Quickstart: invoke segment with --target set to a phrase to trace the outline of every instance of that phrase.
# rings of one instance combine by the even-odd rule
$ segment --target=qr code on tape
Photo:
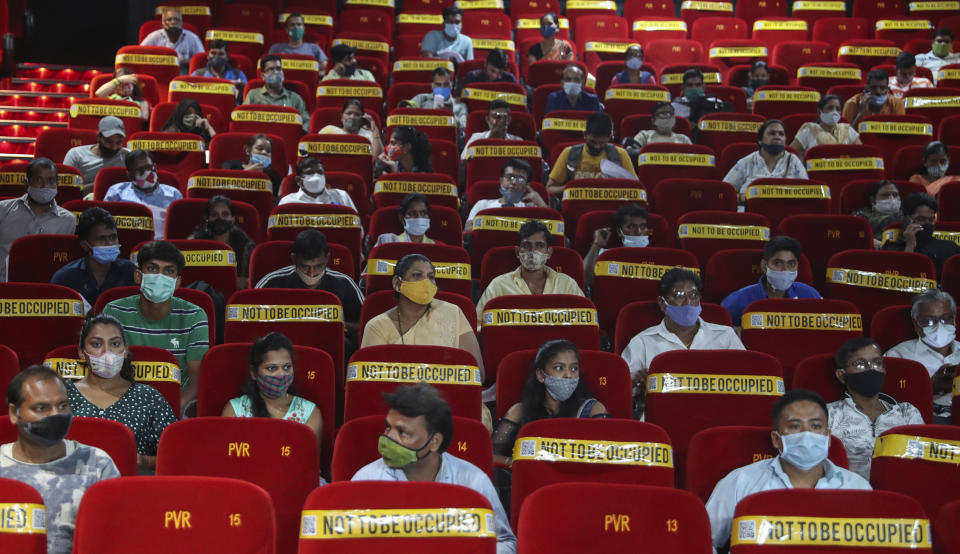
[[[520,447],[520,456],[536,456],[536,440],[521,440]]]
[[[45,510],[41,508],[34,508],[32,511],[32,525],[33,529],[46,529],[45,520]]]
[[[376,269],[375,274],[386,274],[390,272],[390,264],[385,261],[381,260],[377,260],[376,265]]]
[[[358,374],[358,367],[356,364],[348,365],[346,379],[351,380],[356,379]]]
[[[607,267],[607,274],[610,275],[619,275],[620,269],[620,264],[616,263],[609,263]]]
[[[316,515],[305,515],[302,517],[301,528],[301,536],[317,536],[317,519],[318,519]]]
[[[227,315],[226,319],[231,320],[238,319],[239,315],[239,307],[235,306],[228,306],[227,311]]]
[[[911,439],[907,441],[905,452],[906,457],[919,458],[923,458],[926,446],[926,442],[921,440]]]
[[[844,282],[844,271],[840,270],[836,270],[831,273],[831,280],[834,282],[840,283]]]
[[[756,520],[743,520],[739,522],[738,531],[737,529],[739,541],[756,540],[757,535],[756,530]]]
[[[750,326],[756,328],[763,328],[763,314],[750,314]]]

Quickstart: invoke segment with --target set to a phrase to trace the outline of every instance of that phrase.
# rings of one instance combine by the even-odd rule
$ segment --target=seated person
[[[855,129],[862,119],[869,115],[905,115],[904,100],[890,94],[889,85],[889,75],[883,70],[871,70],[867,76],[864,91],[853,96],[845,102],[842,112],[843,118],[850,122]]]
[[[63,161],[64,165],[73,167],[81,172],[84,184],[83,195],[93,192],[93,187],[97,173],[104,167],[118,167],[123,166],[125,157],[130,151],[122,146],[125,139],[125,126],[121,119],[113,116],[104,116],[98,124],[98,130],[97,143],[93,145],[82,145],[71,148],[66,154]]]
[[[263,87],[250,90],[244,99],[243,104],[260,104],[292,107],[298,110],[303,121],[302,129],[305,133],[309,131],[309,125],[310,115],[302,98],[295,92],[283,87],[284,76],[281,65],[281,59],[279,55],[271,54],[260,58],[260,69],[265,83]]]
[[[152,241],[141,247],[137,260],[138,268],[133,278],[140,289],[139,294],[115,300],[105,306],[101,313],[115,317],[123,326],[127,344],[151,346],[165,349],[177,358],[182,386],[181,400],[184,412],[197,397],[197,381],[201,360],[209,347],[209,330],[206,312],[198,306],[174,296],[175,289],[181,285],[181,274],[185,266],[184,256],[176,246],[166,241]]]
[[[137,75],[133,73],[131,69],[125,67],[117,68],[114,74],[115,78],[101,85],[95,92],[96,98],[105,98],[115,100],[123,100],[135,103],[140,107],[141,113],[140,118],[144,120],[149,120],[151,107],[148,101],[143,97],[143,93],[139,83],[139,79]]]
[[[136,265],[129,260],[119,257],[120,249],[116,222],[109,212],[99,207],[91,207],[84,211],[77,220],[76,231],[80,246],[86,256],[68,263],[59,269],[52,277],[51,283],[71,288],[80,294],[84,302],[85,313],[90,311],[95,304],[101,293],[112,288],[123,286],[133,286]]]
[[[99,314],[85,321],[80,334],[79,358],[86,371],[85,377],[75,382],[67,380],[66,385],[72,415],[80,417],[98,417],[123,423],[133,431],[136,440],[138,468],[146,470],[155,469],[158,443],[161,435],[166,426],[178,420],[166,399],[156,388],[134,381],[134,368],[121,323],[111,315]]]
[[[889,82],[889,88],[892,95],[897,98],[903,98],[906,92],[912,89],[931,88],[935,85],[928,79],[924,77],[916,77],[916,56],[912,53],[903,51],[898,54],[896,61],[896,75],[894,79]]]
[[[544,199],[534,189],[529,186],[529,180],[532,170],[530,164],[520,158],[514,158],[507,161],[502,168],[500,180],[500,198],[478,200],[471,209],[465,223],[464,232],[471,232],[474,219],[481,210],[504,207],[548,207]]]
[[[472,39],[468,36],[461,33],[463,17],[463,10],[454,6],[447,6],[442,10],[443,24],[443,30],[432,30],[426,33],[421,44],[421,57],[438,58],[453,60],[457,63],[461,63],[465,60],[472,60],[474,56]]]
[[[445,67],[436,67],[431,74],[432,92],[419,94],[410,99],[399,102],[399,107],[407,107],[427,109],[438,109],[447,110],[452,112],[460,129],[465,129],[468,113],[468,109],[466,105],[452,96],[453,74]]]
[[[273,144],[270,138],[261,133],[251,136],[244,148],[244,151],[247,157],[246,161],[234,159],[228,160],[221,165],[222,169],[234,170],[255,171],[263,172],[270,178],[274,196],[278,195],[281,189],[282,178],[272,166],[272,160]],[[284,167],[282,171],[287,171]]]
[[[572,110],[598,112],[603,109],[596,94],[583,91],[583,86],[586,80],[584,72],[579,65],[569,64],[562,70],[561,79],[562,89],[551,93],[547,97],[545,109],[545,114],[558,110]]]
[[[497,423],[493,436],[494,463],[512,466],[512,451],[520,428],[533,421],[557,417],[592,418],[610,418],[604,405],[594,398],[581,377],[580,370],[581,362],[578,349],[572,342],[565,340],[552,340],[541,345],[534,360],[524,387],[521,402],[512,405]]]
[[[624,138],[624,144],[633,159],[639,154],[639,150],[648,144],[659,143],[692,144],[690,139],[686,134],[672,132],[676,122],[676,115],[674,106],[668,102],[657,102],[651,110],[652,129],[641,129],[632,139],[633,145],[630,138]]]
[[[899,403],[893,398],[881,392],[886,373],[880,347],[870,337],[857,337],[846,342],[838,350],[835,357],[836,377],[846,389],[843,399],[827,404],[830,433],[842,441],[848,457],[850,470],[869,480],[872,457],[876,440],[881,433],[898,426],[924,423],[919,410],[910,403]]]
[[[333,66],[321,80],[343,79],[376,82],[375,76],[370,71],[360,68],[356,56],[356,48],[347,44],[339,44],[332,47],[331,52],[331,59]]]
[[[497,276],[490,282],[477,303],[478,324],[482,322],[484,306],[493,298],[510,295],[566,294],[584,296],[583,292],[573,278],[550,268],[547,263],[553,251],[551,245],[552,236],[546,225],[539,220],[528,220],[518,231],[518,244],[515,248],[515,253],[520,263],[519,267],[514,271]]]
[[[540,60],[561,61],[575,61],[577,56],[575,49],[569,41],[557,37],[560,27],[559,18],[555,12],[547,12],[540,17],[540,32],[543,40],[533,45],[528,52],[529,64]]]
[[[929,289],[913,297],[910,314],[918,338],[901,342],[886,352],[885,356],[909,359],[923,364],[931,377],[934,401],[934,423],[949,424],[951,420],[952,402],[951,389],[957,366],[960,361],[960,343],[956,339],[956,302],[950,294],[936,289]]]
[[[924,193],[913,193],[906,198],[903,203],[904,220],[901,229],[901,237],[897,240],[884,243],[882,247],[885,250],[912,252],[923,254],[932,260],[936,269],[938,282],[942,273],[943,265],[948,258],[960,252],[960,246],[950,240],[942,239],[934,237],[935,229],[936,213],[938,209],[938,202],[931,196]]]
[[[945,65],[960,63],[960,52],[953,52],[953,44],[954,36],[951,30],[946,27],[940,27],[934,31],[930,51],[926,53],[922,53],[916,56],[916,64],[928,68],[933,75],[934,80],[934,84],[937,84],[939,70]]]
[[[419,193],[410,193],[405,195],[398,207],[398,217],[404,230],[401,234],[384,233],[377,237],[375,246],[388,243],[399,242],[408,242],[428,244],[437,244],[434,240],[427,237],[426,233],[430,227],[430,205],[428,197]]]
[[[623,247],[645,247],[649,246],[648,211],[636,204],[621,205],[612,217],[612,226],[595,230],[592,243],[584,259],[585,282],[586,286],[592,286],[595,279],[595,267],[598,256],[605,251],[612,232],[616,232],[620,239]]]
[[[584,134],[584,143],[567,147],[562,151],[549,175],[546,187],[551,194],[561,195],[565,184],[574,179],[632,178],[637,179],[633,163],[628,154],[624,149],[610,143],[613,133],[613,122],[607,113],[594,113],[587,118]]]
[[[870,223],[873,231],[875,248],[880,248],[882,231],[889,225],[903,219],[903,213],[901,209],[901,201],[899,191],[896,184],[887,180],[880,180],[871,186],[867,194],[867,204],[851,213],[851,215],[866,218]]]
[[[463,89],[477,82],[501,82],[518,83],[517,77],[508,71],[508,57],[505,51],[499,48],[493,48],[488,54],[483,68],[470,71],[460,78],[458,88],[455,94],[459,97]]]
[[[154,221],[154,239],[163,239],[165,216],[167,209],[171,203],[183,197],[179,189],[159,182],[156,166],[153,161],[149,152],[142,150],[135,150],[126,155],[125,160],[129,181],[114,184],[108,189],[104,201],[120,201],[138,203],[146,206],[151,210]]]
[[[46,510],[38,531],[46,535],[47,552],[51,554],[67,554],[71,552],[77,512],[85,491],[94,484],[107,479],[120,477],[120,473],[109,455],[101,449],[63,438],[68,434],[72,418],[71,409],[65,384],[55,371],[40,365],[33,365],[14,375],[7,389],[6,399],[11,424],[16,430],[16,441],[0,446],[0,477],[19,481],[33,487],[41,496]]]
[[[628,47],[625,52],[625,69],[614,76],[611,81],[610,86],[625,84],[633,84],[656,85],[656,80],[654,75],[647,71],[642,70],[644,59],[644,54],[642,48],[639,44],[633,44]]]
[[[722,302],[722,306],[729,312],[734,328],[740,330],[743,311],[754,301],[767,298],[818,299],[822,296],[811,286],[796,281],[802,247],[798,241],[785,235],[775,237],[766,243],[763,250],[763,258],[760,262],[760,270],[762,274],[757,284],[749,285],[729,294]]]
[[[204,222],[187,238],[194,239],[214,240],[230,245],[235,255],[238,278],[237,279],[237,290],[248,288],[249,265],[252,252],[255,246],[254,241],[236,223],[236,213],[231,199],[222,195],[215,195],[207,201]]]
[[[289,38],[287,42],[274,43],[269,50],[269,54],[296,54],[312,56],[319,62],[319,72],[321,75],[325,72],[327,63],[327,57],[317,43],[305,42],[303,39],[305,32],[305,19],[302,14],[296,13],[290,13],[285,20],[284,24]]]
[[[799,130],[790,146],[796,151],[800,157],[804,157],[805,152],[814,146],[828,144],[861,144],[859,134],[848,123],[840,123],[841,113],[841,98],[836,95],[828,94],[821,97],[818,103],[818,121],[804,123]]]
[[[923,172],[912,175],[909,180],[915,183],[922,184],[929,195],[936,196],[940,189],[947,183],[953,181],[960,181],[960,175],[947,175],[950,165],[949,149],[942,141],[932,141],[927,144],[923,151]]]
[[[524,138],[509,133],[508,129],[511,122],[511,109],[509,103],[501,99],[495,99],[489,104],[486,119],[489,130],[474,133],[469,137],[462,151],[461,160],[466,160],[468,154],[467,150],[475,140],[484,139],[502,139],[520,141]]]
[[[746,86],[741,87],[745,94],[747,101],[747,110],[750,111],[752,110],[753,97],[757,89],[768,84],[770,74],[767,62],[760,60],[752,62],[748,76],[748,82]]]
[[[299,160],[296,169],[296,182],[299,188],[297,192],[291,193],[280,199],[279,205],[294,203],[303,203],[326,204],[345,206],[357,211],[355,205],[347,192],[341,189],[327,187],[325,169],[319,158],[306,157]]]
[[[384,481],[420,481],[450,483],[467,487],[480,493],[489,501],[493,511],[497,536],[497,554],[516,554],[516,539],[510,527],[510,522],[496,491],[487,474],[477,467],[446,452],[451,443],[454,430],[454,422],[449,405],[434,387],[422,382],[414,385],[400,385],[394,392],[383,394],[389,409],[386,418],[386,429],[379,439],[378,449],[382,457],[360,469],[353,477],[353,481],[379,480]]]
[[[196,34],[183,28],[183,17],[178,7],[168,7],[163,9],[162,18],[162,28],[149,33],[141,42],[140,46],[157,46],[176,49],[180,70],[180,75],[187,75],[190,61],[195,54],[204,52],[203,42]]]
[[[350,99],[345,102],[341,116],[342,126],[327,125],[319,130],[319,134],[345,134],[358,135],[368,139],[372,144],[371,154],[375,160],[384,150],[379,128],[371,115],[367,114],[361,101],[357,99]]]
[[[755,180],[761,178],[776,178],[807,179],[808,177],[803,161],[795,155],[786,151],[786,138],[785,127],[781,121],[776,119],[769,119],[761,125],[757,132],[756,138],[758,150],[738,160],[725,176],[723,181],[731,184],[738,192],[740,202],[745,201],[747,187]]]
[[[395,292],[396,306],[370,320],[365,327],[361,347],[388,344],[432,345],[458,348],[472,354],[477,361],[480,372],[484,375],[483,361],[472,323],[468,321],[458,306],[435,298],[437,290],[434,267],[431,261],[421,254],[409,254],[402,257],[395,266],[392,285]]]
[[[706,114],[724,111],[733,111],[730,104],[714,96],[707,96],[704,81],[704,75],[700,69],[692,68],[685,71],[682,77],[682,95],[674,98],[672,103],[676,115],[687,118],[692,125],[696,125],[701,117]]]
[[[734,470],[718,482],[706,504],[715,549],[722,548],[730,539],[736,505],[745,497],[757,492],[793,488],[871,490],[869,483],[861,476],[835,465],[827,458],[830,442],[827,407],[822,398],[814,392],[800,389],[788,391],[775,402],[772,412],[773,428],[770,439],[778,455]]]
[[[220,39],[212,39],[209,44],[209,48],[207,54],[207,65],[194,71],[192,75],[202,77],[225,79],[231,81],[238,91],[238,97],[240,96],[247,82],[247,78],[243,71],[230,65],[230,61],[227,41]]]
[[[379,178],[386,174],[401,172],[422,172],[429,173],[433,172],[431,157],[432,148],[429,139],[425,133],[408,126],[399,126],[394,128],[385,151],[379,155],[374,166],[374,177]]]
[[[191,98],[183,98],[177,105],[171,115],[162,127],[162,132],[185,133],[191,133],[200,136],[203,140],[205,146],[208,146],[211,139],[216,135],[216,131],[207,119],[203,118],[200,104],[195,100]]]
[[[313,430],[319,439],[322,433],[322,413],[312,401],[295,395],[293,385],[295,370],[294,350],[291,341],[283,333],[271,332],[253,342],[250,352],[249,379],[242,386],[239,397],[231,399],[223,408],[221,416],[228,417],[252,417],[275,418],[305,424]]]

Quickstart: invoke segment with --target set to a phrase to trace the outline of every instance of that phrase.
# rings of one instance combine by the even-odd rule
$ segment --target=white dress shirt
[[[300,203],[321,204],[340,205],[349,207],[355,211],[357,210],[352,200],[347,192],[340,189],[326,187],[320,195],[314,197],[306,193],[301,189],[295,192],[282,197],[278,204],[281,205],[292,203]]]
[[[700,318],[698,320],[700,326],[689,348],[673,333],[667,330],[664,321],[640,332],[632,338],[623,352],[622,356],[629,366],[632,375],[636,375],[639,371],[648,369],[653,359],[662,352],[687,349],[693,350],[716,349],[746,349],[732,327],[709,323]]]
[[[960,342],[955,340],[951,345],[951,352],[946,356],[941,355],[920,339],[918,338],[898,343],[883,355],[888,356],[913,360],[923,364],[931,377],[945,364],[960,364]],[[949,414],[952,403],[951,393],[945,393],[934,397],[935,409],[938,415]]]

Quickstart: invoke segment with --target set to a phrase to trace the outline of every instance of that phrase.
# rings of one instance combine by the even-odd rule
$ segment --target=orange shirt
[[[888,95],[887,100],[878,112],[869,111],[867,115],[905,115],[905,107],[903,99],[894,97],[892,93]],[[853,122],[859,111],[859,104],[862,93],[860,93],[847,100],[843,107],[842,113],[842,117],[848,121]]]

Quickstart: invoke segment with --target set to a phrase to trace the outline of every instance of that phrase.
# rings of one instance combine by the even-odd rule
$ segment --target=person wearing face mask
[[[149,152],[142,150],[135,150],[126,155],[125,160],[129,181],[114,184],[107,191],[104,201],[113,201],[133,202],[147,206],[152,211],[154,222],[154,239],[162,239],[164,235],[164,226],[166,210],[171,203],[182,198],[182,193],[176,188],[159,182],[157,171]]]
[[[651,110],[651,119],[652,129],[641,129],[633,138],[634,144],[625,144],[629,141],[624,139],[625,147],[629,146],[628,150],[632,155],[635,148],[637,155],[640,149],[648,144],[657,143],[692,144],[690,138],[685,134],[673,132],[673,128],[676,124],[676,112],[672,104],[668,102],[657,102]]]
[[[549,175],[546,187],[551,194],[561,195],[565,184],[574,179],[637,178],[633,163],[626,150],[611,143],[613,135],[613,122],[609,115],[603,112],[590,114],[587,118],[584,133],[584,143],[567,147],[560,153]]]
[[[247,77],[242,71],[231,66],[228,49],[228,44],[225,40],[219,39],[214,39],[210,41],[207,54],[207,65],[194,71],[191,75],[196,76],[212,78],[225,79],[231,81],[238,90],[238,96],[243,90],[247,82]]]
[[[904,217],[902,225],[900,230],[892,230],[894,235],[900,234],[893,240],[886,240],[886,233],[882,248],[886,250],[912,252],[923,254],[932,260],[936,270],[938,282],[942,274],[943,266],[947,259],[956,254],[960,254],[960,246],[950,240],[937,237],[935,231],[936,214],[938,210],[938,202],[931,196],[924,193],[915,193],[908,196],[904,201],[902,206]]]
[[[777,455],[734,470],[718,482],[706,504],[715,551],[724,547],[730,540],[736,506],[745,497],[756,492],[793,488],[863,490],[872,490],[869,482],[852,471],[837,466],[827,458],[830,442],[827,407],[823,399],[813,391],[798,389],[787,392],[775,402],[772,411],[771,441]]]
[[[281,64],[282,60],[280,56],[275,54],[270,54],[260,59],[260,70],[265,83],[263,87],[252,89],[245,96],[243,104],[260,104],[291,107],[296,108],[299,112],[303,121],[302,128],[304,133],[308,132],[310,116],[305,103],[298,93],[284,87],[284,76]]]
[[[464,233],[472,232],[474,219],[482,210],[494,208],[509,207],[548,207],[544,198],[529,185],[529,181],[532,169],[529,163],[519,158],[514,158],[507,161],[502,168],[500,180],[500,197],[480,199],[475,202],[469,213],[464,226]]]
[[[244,147],[245,160],[237,159],[225,160],[221,166],[222,169],[252,171],[265,173],[270,179],[274,196],[279,195],[282,183],[282,178],[273,166],[273,143],[271,139],[262,133],[251,135]],[[286,167],[284,163],[282,171],[286,172]]]
[[[430,109],[441,109],[451,111],[456,119],[458,128],[462,130],[466,127],[467,116],[469,112],[467,106],[452,95],[453,75],[450,70],[445,67],[436,67],[431,74],[431,92],[419,94],[408,100],[401,101],[398,107],[408,107]]]
[[[93,145],[82,145],[71,148],[66,154],[63,161],[64,164],[75,168],[81,172],[84,183],[83,194],[88,194],[93,191],[93,185],[97,174],[103,167],[119,167],[124,165],[124,158],[130,151],[122,146],[125,139],[125,125],[119,118],[112,116],[104,116],[98,124],[98,130],[97,143]]]
[[[950,64],[956,64],[960,63],[960,52],[953,52],[953,46],[954,36],[952,31],[945,27],[941,27],[934,32],[931,44],[931,50],[926,53],[922,53],[916,56],[916,64],[927,68],[932,72],[934,79],[934,84],[937,84],[939,76],[939,70],[944,66]]]
[[[848,457],[850,470],[869,480],[871,464],[876,438],[885,431],[902,425],[923,424],[923,419],[918,409],[909,403],[899,403],[889,395],[880,392],[883,386],[886,373],[880,347],[870,337],[857,337],[846,342],[838,350],[835,357],[836,379],[846,388],[843,399],[827,404],[830,433],[842,441]]]
[[[655,76],[651,73],[642,69],[644,61],[644,55],[641,45],[635,44],[628,47],[625,52],[625,69],[614,76],[611,81],[610,86],[622,84],[644,84],[653,85],[657,84]]]
[[[205,146],[208,146],[211,139],[216,135],[216,131],[207,119],[203,117],[201,105],[195,100],[191,98],[183,98],[177,105],[171,115],[162,127],[162,132],[187,133],[191,133],[200,136],[204,141]]]
[[[73,289],[80,294],[84,302],[85,312],[89,312],[104,291],[117,287],[134,285],[135,264],[129,260],[119,257],[120,247],[115,220],[107,211],[99,207],[91,207],[84,211],[77,220],[76,233],[81,248],[86,255],[63,266],[54,274],[50,282]]]
[[[7,389],[7,399],[10,421],[17,428],[17,441],[0,445],[0,477],[19,481],[31,486],[41,495],[44,504],[43,515],[44,526],[31,532],[46,533],[47,553],[52,554],[71,554],[77,512],[85,491],[98,482],[121,476],[110,456],[101,449],[65,439],[72,421],[71,407],[65,384],[52,369],[34,364],[15,375]]]
[[[551,93],[547,97],[545,108],[545,114],[558,110],[570,110],[594,112],[601,112],[603,109],[596,94],[584,91],[585,77],[584,71],[579,65],[569,64],[563,70],[561,76],[562,89]]]
[[[960,343],[956,339],[956,304],[954,299],[949,293],[934,289],[929,289],[913,297],[910,313],[915,332],[918,338],[899,343],[886,352],[884,356],[908,359],[924,364],[931,378],[934,400],[934,423],[951,424],[952,398],[951,392],[957,364],[960,363]]]
[[[250,350],[249,361],[250,379],[246,381],[240,390],[240,396],[232,399],[223,407],[221,417],[255,417],[280,419],[305,424],[314,431],[319,440],[322,434],[322,415],[314,402],[295,395],[293,386],[295,371],[294,348],[288,337],[278,332],[272,332],[254,341]]]
[[[237,290],[248,288],[249,265],[252,252],[255,246],[254,241],[236,223],[236,213],[231,199],[222,195],[215,195],[207,202],[204,221],[187,239],[196,239],[215,240],[229,245],[235,254],[238,277],[237,282]]]
[[[356,211],[355,205],[349,195],[345,190],[334,188],[327,186],[325,170],[321,161],[316,158],[301,158],[297,165],[296,172],[296,181],[299,191],[289,194],[280,199],[279,205],[294,203],[328,204],[346,206]]]
[[[768,84],[770,76],[769,69],[767,62],[760,60],[753,62],[748,73],[748,80],[746,86],[741,87],[746,96],[747,102],[747,111],[752,111],[752,106],[753,96],[757,89]]]
[[[356,48],[347,44],[339,44],[332,47],[331,52],[331,60],[334,66],[323,76],[322,81],[334,79],[343,79],[375,82],[376,80],[373,74],[369,71],[358,67],[358,62],[356,58]]]
[[[849,98],[843,106],[842,117],[848,121],[856,128],[862,119],[869,115],[905,115],[905,109],[904,100],[891,94],[889,88],[889,75],[883,70],[872,70],[867,75],[864,91]]]
[[[461,63],[465,60],[474,60],[473,42],[469,36],[462,34],[463,10],[454,6],[448,6],[442,10],[443,24],[443,30],[433,30],[426,33],[421,44],[421,57],[449,59]]]
[[[747,306],[754,301],[766,298],[820,299],[821,295],[811,286],[796,281],[800,256],[802,251],[800,243],[794,239],[785,235],[775,237],[765,244],[760,265],[761,276],[758,283],[744,287],[730,294],[722,301],[722,305],[730,314],[734,328],[739,332],[742,315]]]
[[[821,97],[818,103],[818,121],[804,123],[798,131],[790,146],[795,150],[800,157],[804,156],[805,152],[814,146],[828,144],[861,144],[858,132],[850,125],[846,123],[840,123],[842,100],[836,95],[829,94]]]
[[[516,270],[497,276],[490,282],[477,303],[478,326],[482,321],[484,307],[491,299],[502,296],[511,295],[566,294],[585,296],[575,280],[567,274],[558,272],[548,266],[547,262],[552,254],[552,234],[544,223],[537,220],[529,220],[520,227],[518,234],[518,244],[515,248],[515,253],[520,263]]]
[[[476,466],[447,452],[454,430],[454,421],[449,405],[435,388],[425,383],[398,386],[395,391],[383,395],[388,408],[385,420],[385,431],[379,438],[378,449],[382,457],[363,467],[352,477],[352,481],[425,481],[460,485],[478,492],[488,500],[493,511],[497,541],[496,554],[516,554],[516,539],[510,527],[510,521],[493,485],[485,472]]]
[[[95,96],[99,98],[106,98],[116,100],[122,100],[135,103],[140,106],[141,112],[141,119],[149,121],[151,107],[149,102],[144,98],[142,89],[139,84],[139,77],[128,68],[122,67],[117,69],[114,74],[115,78],[101,85],[95,92]]]
[[[949,150],[943,142],[937,141],[932,141],[925,146],[922,157],[923,161],[922,171],[911,176],[909,180],[922,185],[926,188],[926,192],[932,196],[936,196],[940,189],[949,182],[960,181],[960,175],[948,175],[950,168],[950,161]]]
[[[195,33],[183,28],[183,19],[179,9],[170,7],[164,10],[162,16],[162,28],[148,34],[139,45],[144,46],[158,46],[176,49],[179,61],[181,75],[187,75],[190,60],[194,54],[205,52],[202,41]]]
[[[483,82],[501,82],[518,83],[517,77],[507,70],[509,65],[508,54],[500,48],[493,48],[488,54],[483,68],[473,70],[467,73],[460,78],[455,95],[459,97],[463,89],[474,83]]]
[[[803,179],[809,178],[803,163],[798,156],[786,150],[786,136],[784,124],[780,120],[770,119],[763,123],[757,131],[756,139],[758,147],[756,151],[738,160],[725,176],[723,181],[731,184],[739,192],[739,201],[744,202],[746,190],[750,183],[760,178]]]
[[[628,248],[644,248],[649,246],[648,212],[637,204],[630,204],[619,207],[612,218],[612,226],[595,229],[593,236],[593,241],[584,259],[585,286],[592,286],[595,279],[595,268],[598,256],[606,251],[608,246],[616,248],[618,239],[620,246]],[[612,237],[615,242],[610,244]]]
[[[489,138],[510,140],[517,141],[523,140],[521,136],[514,135],[508,132],[512,120],[511,115],[511,106],[504,100],[500,99],[492,100],[488,108],[486,122],[488,126],[488,130],[474,133],[468,138],[462,150],[461,160],[467,160],[468,149],[474,141]]]
[[[127,344],[151,346],[165,349],[177,358],[182,386],[181,396],[183,411],[187,412],[197,395],[197,379],[200,368],[200,362],[210,345],[207,315],[203,309],[174,295],[175,290],[181,285],[181,274],[186,264],[184,256],[175,245],[164,241],[152,241],[141,247],[137,257],[138,268],[134,276],[135,282],[140,288],[139,294],[111,301],[103,309],[101,313],[115,317],[123,326]]]
[[[126,343],[121,323],[110,315],[99,314],[85,321],[81,331],[78,352],[80,363],[85,370],[85,376],[76,382],[68,381],[66,387],[73,417],[103,418],[123,423],[133,431],[137,448],[138,468],[148,470],[155,468],[158,442],[161,434],[166,426],[178,420],[168,402],[158,390],[148,385],[135,382],[133,364]]]
[[[529,62],[533,63],[540,60],[561,61],[576,61],[576,52],[572,44],[567,40],[557,37],[560,27],[560,21],[558,15],[552,11],[540,16],[540,32],[543,40],[533,45],[528,52]]]
[[[403,230],[401,234],[389,233],[383,233],[378,237],[374,246],[396,242],[410,242],[424,244],[437,244],[438,242],[426,236],[430,228],[430,205],[428,197],[419,193],[411,193],[404,196],[398,208],[398,217]]]
[[[733,111],[732,107],[729,102],[725,102],[721,99],[714,96],[707,96],[705,86],[704,74],[700,69],[692,68],[685,71],[682,77],[682,95],[675,97],[672,102],[676,116],[687,118],[691,124],[695,125],[704,114],[724,111]]]
[[[358,99],[350,99],[345,102],[341,115],[341,126],[327,125],[319,130],[318,134],[350,134],[357,135],[367,138],[372,144],[371,155],[374,159],[378,158],[384,149],[383,143],[378,125],[372,116],[366,113],[362,102]]]
[[[903,219],[899,189],[894,182],[886,180],[882,180],[873,184],[867,193],[867,202],[865,206],[854,211],[851,215],[865,218],[870,222],[874,235],[874,246],[878,249],[882,246],[881,237],[883,230],[888,226]]]
[[[284,26],[289,37],[287,42],[279,42],[272,45],[269,50],[269,54],[298,54],[311,56],[319,62],[319,71],[321,75],[325,72],[328,61],[327,57],[320,46],[316,43],[304,41],[305,29],[305,19],[303,15],[299,13],[290,13],[285,20]]]
[[[930,79],[916,76],[916,56],[912,53],[904,51],[898,54],[895,65],[896,69],[896,76],[889,84],[889,88],[892,95],[898,98],[903,98],[906,92],[913,89],[933,88],[934,84]]]
[[[399,126],[394,128],[384,152],[379,155],[374,166],[374,178],[378,179],[385,174],[400,172],[408,173],[433,172],[431,157],[431,144],[426,134],[409,126]]]
[[[36,156],[25,168],[27,191],[23,196],[0,201],[0,282],[7,281],[7,260],[12,243],[19,237],[36,234],[73,234],[76,224],[76,219],[74,215],[57,204],[55,200],[58,188],[57,167],[50,159]]]

